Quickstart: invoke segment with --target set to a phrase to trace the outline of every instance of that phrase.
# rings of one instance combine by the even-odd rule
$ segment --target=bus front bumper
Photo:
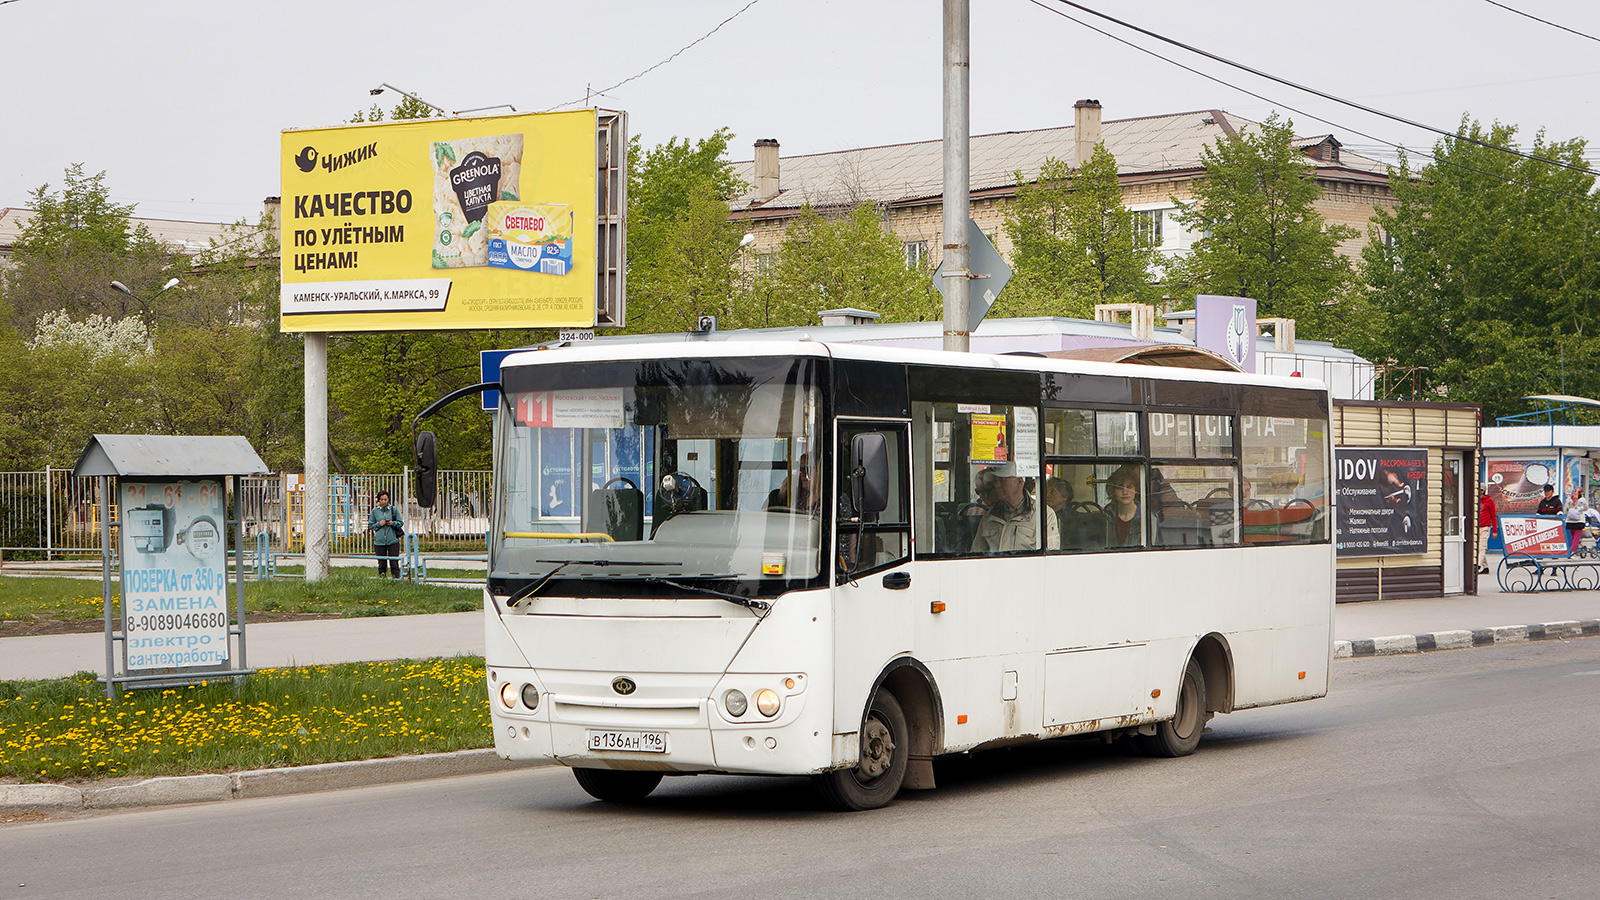
[[[509,760],[550,760],[567,766],[690,773],[803,774],[830,768],[832,735],[825,702],[807,702],[810,691],[804,673],[722,674],[640,673],[633,676],[630,694],[620,695],[612,679],[601,673],[492,666],[489,673],[491,715],[497,754]],[[747,709],[737,718],[724,708],[732,690],[745,696]],[[778,708],[772,716],[764,715],[755,698],[764,690],[776,695]],[[532,684],[539,693],[538,707],[531,710],[524,706],[522,686]],[[501,686],[510,683],[511,705],[502,702]]]

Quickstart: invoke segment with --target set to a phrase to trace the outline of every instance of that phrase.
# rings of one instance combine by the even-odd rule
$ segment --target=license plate
[[[587,736],[587,745],[589,750],[664,753],[668,752],[668,733],[660,732],[588,731]]]

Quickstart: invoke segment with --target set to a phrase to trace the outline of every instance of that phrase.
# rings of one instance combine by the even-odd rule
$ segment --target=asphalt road
[[[630,807],[593,803],[562,769],[545,769],[230,803],[134,811],[0,827],[0,898],[347,897],[725,898],[895,897],[1516,898],[1600,897],[1600,750],[1600,640],[1583,640],[1337,662],[1333,695],[1323,700],[1219,717],[1197,755],[1181,760],[1138,759],[1089,741],[1058,742],[946,761],[938,767],[939,790],[905,794],[889,809],[855,815],[824,812],[800,779],[669,778],[647,803]]]

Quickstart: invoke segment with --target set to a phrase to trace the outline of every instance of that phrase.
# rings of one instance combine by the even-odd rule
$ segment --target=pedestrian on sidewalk
[[[1536,515],[1560,515],[1563,511],[1563,505],[1559,497],[1554,494],[1555,489],[1553,484],[1544,484],[1543,489],[1543,496],[1536,509]]]
[[[1488,574],[1490,570],[1488,566],[1488,546],[1491,536],[1498,530],[1497,505],[1491,494],[1486,489],[1481,493],[1478,517],[1477,574]]]
[[[1589,504],[1585,498],[1581,487],[1574,487],[1564,507],[1563,512],[1568,537],[1569,553],[1576,550],[1586,524],[1586,514],[1589,508]]]
[[[398,561],[403,524],[397,509],[390,504],[390,494],[386,491],[380,491],[377,496],[377,505],[370,510],[368,530],[373,534],[374,551],[377,557],[379,574],[381,578],[387,569],[396,580],[400,577]]]

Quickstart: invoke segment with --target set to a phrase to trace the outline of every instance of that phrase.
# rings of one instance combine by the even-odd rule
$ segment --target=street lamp
[[[119,281],[113,280],[110,285],[114,289],[128,296],[140,305],[145,328],[146,344],[146,351],[152,350],[153,344],[153,302],[162,294],[179,284],[179,278],[173,277],[158,291],[147,300],[142,299],[127,286]]]
[[[452,117],[458,117],[489,110],[505,108],[517,113],[515,106],[511,104],[500,104],[484,107],[465,110],[450,111],[429,102],[417,95],[394,86],[386,82],[368,90],[371,96],[379,96],[387,89],[401,94],[438,112],[439,116]]]

